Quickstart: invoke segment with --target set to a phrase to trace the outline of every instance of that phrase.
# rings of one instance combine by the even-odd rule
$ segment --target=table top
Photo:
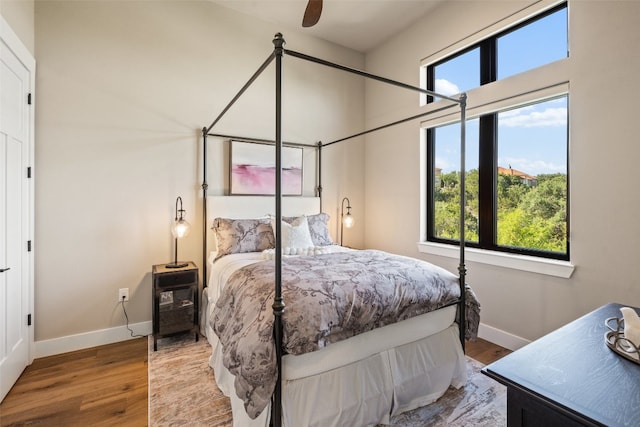
[[[640,426],[640,365],[626,359],[612,351],[605,343],[605,335],[608,330],[605,324],[606,318],[622,316],[620,309],[626,305],[612,303],[601,307],[483,368],[483,373],[505,385],[531,392],[543,400],[589,419],[594,422],[609,426]]]
[[[160,274],[171,273],[182,272],[182,271],[198,269],[194,262],[190,261],[184,261],[187,265],[183,267],[177,268],[168,268],[165,266],[171,263],[168,263],[155,265],[154,264],[152,268],[153,274]]]

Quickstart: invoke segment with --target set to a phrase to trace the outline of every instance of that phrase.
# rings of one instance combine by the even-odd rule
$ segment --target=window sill
[[[563,278],[570,278],[576,267],[569,262],[530,256],[518,255],[466,247],[465,250],[465,260],[518,270]],[[460,251],[458,246],[449,245],[429,242],[418,242],[418,248],[419,252],[452,258],[459,258]]]

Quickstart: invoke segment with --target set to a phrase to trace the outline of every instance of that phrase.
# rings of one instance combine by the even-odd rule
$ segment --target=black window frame
[[[567,158],[566,243],[566,253],[497,245],[497,171],[498,115],[502,110],[479,116],[479,148],[478,171],[479,175],[478,214],[478,242],[465,242],[466,246],[482,249],[551,259],[570,260],[570,227],[569,142],[569,125],[567,117]],[[526,21],[479,42],[465,49],[428,66],[426,70],[426,78],[427,89],[434,91],[435,83],[435,68],[439,65],[480,47],[480,86],[496,81],[497,77],[497,40],[501,37],[568,7],[567,3],[563,3]],[[435,177],[435,135],[434,128],[427,128],[426,132],[427,180],[427,231],[426,240],[430,242],[459,245],[459,239],[447,239],[435,236],[435,206],[433,181]],[[569,94],[551,97],[547,100],[566,96],[569,107]],[[432,97],[427,97],[427,103],[435,102]]]

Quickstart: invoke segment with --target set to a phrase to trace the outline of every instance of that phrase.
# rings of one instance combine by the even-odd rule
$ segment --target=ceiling
[[[248,15],[282,26],[284,34],[287,28],[294,28],[316,37],[362,52],[366,52],[377,46],[396,33],[404,29],[444,0],[324,0],[322,14],[319,23],[309,28],[303,28],[301,23],[308,0],[211,0],[218,4]]]

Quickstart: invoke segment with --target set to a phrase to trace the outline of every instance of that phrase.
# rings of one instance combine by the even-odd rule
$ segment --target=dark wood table
[[[604,320],[611,317],[622,317],[620,310],[624,305],[612,303],[603,306],[483,368],[481,372],[507,386],[507,426],[640,426],[640,365],[626,359],[615,353],[606,345],[604,337],[608,330]]]

